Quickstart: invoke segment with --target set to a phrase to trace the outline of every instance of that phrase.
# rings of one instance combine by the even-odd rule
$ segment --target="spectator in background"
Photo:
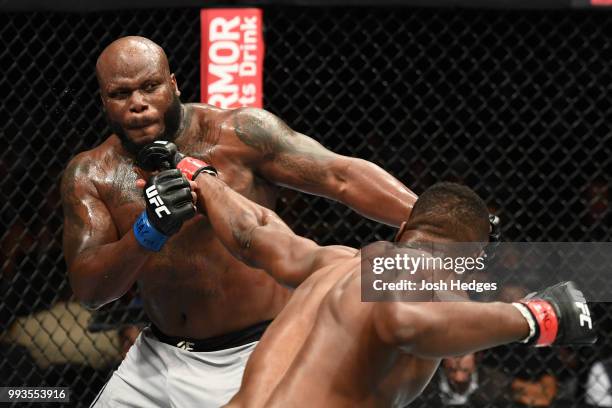
[[[468,354],[463,356],[443,359],[434,379],[427,388],[422,397],[413,403],[417,407],[420,403],[428,407],[437,407],[446,406],[476,408],[490,406],[501,407],[510,404],[510,378],[500,372],[480,364],[477,354]]]
[[[595,362],[589,372],[585,393],[586,403],[593,407],[612,407],[612,359],[606,359],[606,360]]]
[[[512,390],[513,400],[523,406],[532,407],[550,407],[557,394],[557,382],[555,377],[549,373],[544,373],[536,377],[526,379],[519,377],[514,379],[511,386]]]
[[[439,394],[443,405],[465,405],[469,402],[470,398],[479,387],[478,378],[478,374],[476,371],[476,360],[474,354],[469,354],[464,356],[451,358],[446,358],[442,360],[439,386],[440,392]]]

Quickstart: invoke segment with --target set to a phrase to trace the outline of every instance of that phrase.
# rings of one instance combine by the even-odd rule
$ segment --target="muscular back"
[[[298,287],[288,304],[267,331],[249,360],[243,379],[240,391],[227,407],[231,408],[284,407],[289,406],[374,407],[404,406],[420,394],[435,372],[439,361],[422,359],[399,351],[396,346],[385,344],[377,333],[373,313],[374,303],[361,302],[360,253],[338,253],[337,259],[314,273]]]
[[[163,331],[170,335],[203,338],[238,329],[274,317],[286,302],[290,293],[261,270],[250,268],[233,258],[216,238],[206,218],[200,214],[183,226],[180,232],[169,240],[159,253],[150,253],[137,275],[148,316]],[[144,176],[124,150],[118,138],[113,135],[99,146],[76,157],[66,171],[62,187],[66,220],[65,233],[65,251],[68,262],[77,257],[83,246],[82,237],[93,224],[101,224],[101,244],[112,242],[129,233],[136,218],[145,207],[141,193],[136,187],[136,180]],[[180,150],[189,155],[202,158],[218,169],[220,178],[239,193],[267,207],[273,207],[276,199],[276,188],[253,171],[253,162],[260,154],[237,137],[235,111],[226,111],[203,105],[187,105],[188,124],[176,141]],[[78,200],[92,202],[86,211],[75,210]]]

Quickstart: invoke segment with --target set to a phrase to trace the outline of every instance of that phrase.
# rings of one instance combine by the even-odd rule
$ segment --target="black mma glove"
[[[523,342],[537,346],[593,344],[597,338],[590,311],[584,296],[574,283],[570,281],[557,284],[542,291],[533,293],[514,304],[528,321],[530,328],[530,334]]]
[[[149,179],[144,191],[146,208],[134,224],[134,234],[139,243],[148,250],[159,251],[170,236],[178,232],[184,222],[196,215],[196,210],[192,200],[191,189],[189,183],[176,168],[163,171]]]
[[[204,172],[216,176],[218,171],[212,166],[201,160],[192,157],[188,157],[178,152],[178,148],[174,143],[165,141],[156,141],[141,149],[137,157],[137,162],[138,166],[145,170],[150,171],[170,169],[178,168],[183,173],[188,180],[194,180],[200,173]]]

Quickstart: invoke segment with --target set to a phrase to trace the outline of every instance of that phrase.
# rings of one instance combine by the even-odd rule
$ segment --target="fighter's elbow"
[[[104,307],[105,303],[92,301],[80,301],[81,305],[83,306],[87,309],[91,311],[94,311],[100,309],[103,305]]]
[[[95,296],[93,292],[89,290],[79,289],[73,286],[73,293],[76,299],[85,307],[90,310],[95,310],[100,308],[106,304],[103,300]]]
[[[108,302],[101,298],[95,289],[95,286],[90,284],[85,278],[81,276],[72,268],[68,273],[70,285],[73,293],[77,301],[79,301],[82,305],[91,310],[99,309]]]
[[[330,197],[345,204],[350,194],[352,187],[351,180],[355,179],[352,173],[353,173],[357,159],[349,157],[343,157],[335,161],[336,162],[330,167],[326,178]]]
[[[76,285],[72,284],[73,293],[76,299],[86,308],[91,310],[95,310],[101,308],[106,302],[96,296],[96,295],[92,290]]]

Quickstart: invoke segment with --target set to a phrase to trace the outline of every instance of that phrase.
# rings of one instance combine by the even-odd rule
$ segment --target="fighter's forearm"
[[[206,174],[196,177],[198,206],[207,214],[216,235],[233,256],[254,267],[266,268],[262,264],[265,260],[258,252],[249,250],[254,246],[260,246],[252,239],[261,239],[262,237],[253,233],[257,228],[265,226],[270,220],[269,210],[247,199],[233,190],[222,181],[215,177]],[[271,241],[267,246],[274,245]]]
[[[90,308],[97,308],[117,299],[127,292],[138,278],[141,268],[149,258],[151,252],[144,249],[136,240],[132,231],[128,232],[119,241],[86,249],[73,259],[68,269],[68,273],[72,289],[77,299]]]
[[[413,303],[389,302],[376,304],[375,321],[379,332],[391,342],[417,356],[427,358],[438,358],[469,353],[525,339],[530,331],[527,321],[517,309],[510,304],[498,302],[492,303],[466,302],[417,302]]]
[[[338,168],[336,177],[340,180],[339,196],[335,198],[368,218],[393,226],[399,226],[402,222],[407,220],[417,199],[417,195],[380,167],[365,160],[351,158],[344,161]]]

